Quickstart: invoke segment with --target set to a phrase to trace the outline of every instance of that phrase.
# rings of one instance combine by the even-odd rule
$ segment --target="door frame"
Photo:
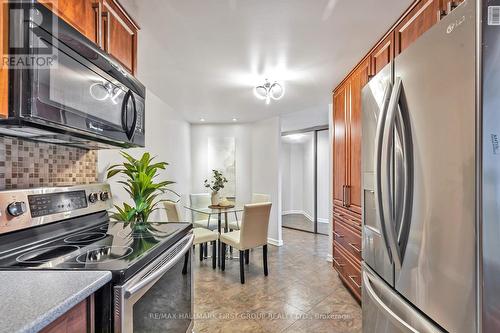
[[[318,233],[318,217],[317,219],[318,211],[318,196],[317,192],[318,186],[317,187],[318,178],[318,174],[317,170],[318,164],[318,151],[317,147],[318,141],[318,132],[327,130],[328,132],[330,129],[329,125],[320,125],[303,129],[283,132],[281,133],[281,137],[289,135],[296,134],[308,133],[313,132],[314,156],[313,166],[314,171],[313,178],[314,187],[313,204],[313,215],[314,231],[310,231],[281,225],[282,227],[295,230],[316,234],[329,236],[329,234]],[[280,211],[281,215],[283,215],[283,210]]]

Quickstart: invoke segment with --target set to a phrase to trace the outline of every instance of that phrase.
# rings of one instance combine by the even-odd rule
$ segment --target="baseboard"
[[[275,239],[271,238],[268,238],[267,240],[268,244],[276,246],[283,246],[283,240],[279,240],[279,241]]]
[[[329,219],[327,218],[318,218],[317,221],[318,219],[318,223],[329,223]]]
[[[304,211],[303,213],[302,211],[302,215],[306,218],[311,222],[313,222],[313,217]]]
[[[299,214],[304,215],[304,212],[301,210],[287,210],[289,211],[284,211],[283,210],[282,215],[288,215]]]

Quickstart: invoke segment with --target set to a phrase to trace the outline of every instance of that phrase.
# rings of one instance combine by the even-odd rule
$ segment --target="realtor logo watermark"
[[[2,27],[8,27],[8,40],[3,43],[0,67],[7,67],[11,69],[23,69],[27,68],[48,69],[52,69],[57,67],[57,55],[58,33],[57,16],[48,10],[40,10],[34,6],[33,1],[27,0],[0,0],[3,7],[4,11],[8,13],[9,20],[8,25],[3,22]],[[57,8],[57,0],[55,0],[47,3],[48,7]]]

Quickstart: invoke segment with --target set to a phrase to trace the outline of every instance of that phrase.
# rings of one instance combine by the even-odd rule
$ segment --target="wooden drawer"
[[[349,259],[349,255],[343,250],[341,245],[334,241],[333,256],[334,268],[338,271],[339,275],[343,281],[360,301],[361,299],[361,274],[360,263],[355,263]]]
[[[334,205],[333,208],[333,218],[341,221],[359,230],[361,230],[361,216],[350,211],[344,208]]]
[[[351,255],[361,261],[362,257],[361,236],[359,230],[354,229],[345,224],[339,220],[335,220],[334,225],[334,230],[333,232],[334,240],[341,244]]]

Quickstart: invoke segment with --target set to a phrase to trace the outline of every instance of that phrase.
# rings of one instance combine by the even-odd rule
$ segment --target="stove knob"
[[[109,192],[105,191],[103,192],[101,192],[100,196],[100,200],[105,201],[107,201],[110,197],[110,196]]]
[[[99,196],[98,193],[90,193],[88,198],[91,203],[95,203],[96,202],[99,200]]]
[[[21,215],[26,212],[26,206],[25,202],[13,202],[8,205],[7,210],[9,214],[10,215],[16,217]]]

